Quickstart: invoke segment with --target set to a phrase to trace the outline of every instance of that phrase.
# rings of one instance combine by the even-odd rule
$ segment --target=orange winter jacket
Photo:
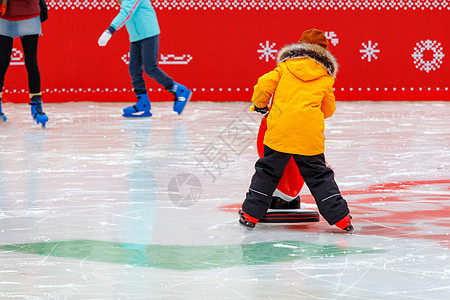
[[[252,101],[255,106],[261,108],[268,106],[272,98],[271,108],[267,120],[267,129],[264,139],[264,144],[272,149],[280,152],[310,156],[324,153],[325,141],[323,133],[325,128],[324,119],[332,116],[336,108],[333,87],[338,67],[336,60],[328,50],[317,45],[305,43],[299,43],[286,46],[279,52],[277,68],[259,78],[258,82],[254,89]]]

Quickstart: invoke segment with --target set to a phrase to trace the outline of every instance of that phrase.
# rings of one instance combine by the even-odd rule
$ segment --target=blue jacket
[[[111,23],[111,27],[115,30],[120,30],[125,24],[131,41],[134,42],[160,34],[160,30],[157,18],[156,13],[150,1],[151,0],[123,0],[122,2],[120,11]]]

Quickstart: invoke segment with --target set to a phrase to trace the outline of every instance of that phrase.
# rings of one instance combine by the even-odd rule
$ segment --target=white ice
[[[130,103],[83,103],[43,104],[49,119],[45,130],[32,122],[28,104],[3,103],[3,109],[9,120],[0,124],[0,299],[358,299],[450,299],[450,102],[338,102],[336,114],[326,122],[326,159],[335,172],[337,182],[351,209],[356,233],[350,236],[324,222],[298,225],[280,225],[258,224],[252,232],[239,226],[236,210],[244,199],[257,159],[256,136],[261,116],[248,111],[249,103],[191,102],[181,117],[173,113],[170,102],[152,103],[153,118],[130,120],[122,118],[121,109]],[[308,190],[305,186],[301,193],[303,208],[316,209]],[[21,244],[31,244],[31,251]]]

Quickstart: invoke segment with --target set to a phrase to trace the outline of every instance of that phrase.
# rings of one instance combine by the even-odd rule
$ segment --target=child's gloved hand
[[[252,111],[255,111],[262,114],[266,114],[268,112],[268,108],[267,106],[263,108],[255,107],[257,106],[254,106],[250,107],[251,112]]]
[[[109,30],[105,30],[107,31],[103,32],[98,41],[99,46],[103,46],[102,47],[106,45],[112,36],[111,32]]]

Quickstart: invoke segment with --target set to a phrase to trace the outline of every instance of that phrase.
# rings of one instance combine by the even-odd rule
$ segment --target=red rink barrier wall
[[[158,15],[162,33],[160,39],[160,67],[177,81],[195,90],[193,100],[222,101],[249,101],[258,77],[274,68],[277,51],[283,46],[297,41],[304,30],[314,27],[325,31],[329,40],[330,50],[337,59],[340,66],[335,87],[336,100],[450,100],[450,1],[280,1],[224,1],[154,0],[153,4]],[[118,12],[119,7],[114,0],[70,1],[47,0],[50,18],[44,24],[38,52],[44,102],[84,101],[127,102],[135,101],[128,72],[129,36],[124,28],[116,32],[106,47],[98,47],[97,40]],[[10,67],[6,75],[3,99],[12,102],[28,102],[28,90],[21,41],[16,38]],[[152,101],[170,101],[173,97],[147,76],[149,94]]]

